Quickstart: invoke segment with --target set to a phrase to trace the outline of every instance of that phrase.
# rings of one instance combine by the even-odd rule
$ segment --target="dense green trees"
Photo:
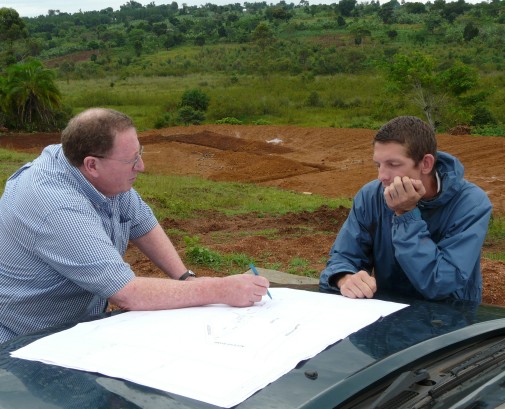
[[[251,41],[258,25],[268,23],[273,29],[273,37],[285,39],[296,31],[293,40],[299,39],[303,31],[310,31],[315,37],[309,40],[317,39],[318,34],[338,33],[342,29],[351,30],[357,24],[368,29],[373,44],[377,45],[384,42],[384,33],[397,32],[399,36],[389,37],[402,47],[409,36],[419,43],[428,46],[442,42],[456,43],[462,40],[469,42],[473,40],[481,42],[485,39],[489,48],[491,37],[496,43],[500,37],[499,29],[505,14],[504,0],[495,0],[491,3],[469,4],[462,0],[447,3],[443,0],[436,0],[432,3],[388,1],[382,4],[374,1],[359,3],[355,0],[341,0],[333,5],[310,5],[302,0],[298,6],[281,1],[277,4],[256,3],[232,4],[221,6],[208,3],[200,7],[184,5],[178,9],[176,4],[155,6],[153,2],[145,7],[136,1],[128,2],[116,11],[109,8],[98,11],[70,14],[53,11],[47,15],[23,20],[32,37],[38,43],[40,58],[49,58],[68,54],[73,51],[84,50],[97,43],[108,49],[129,47],[132,55],[151,53],[157,49],[170,48],[182,44],[191,44],[246,43]],[[142,36],[141,44],[130,36],[132,31]],[[480,28],[477,20],[486,21],[486,31]],[[407,31],[400,25],[411,24]]]
[[[436,128],[443,123],[447,124],[454,120],[464,123],[470,123],[476,107],[473,103],[468,106],[461,97],[476,87],[478,80],[476,71],[459,61],[454,62],[450,67],[442,70],[433,58],[418,52],[409,55],[399,54],[395,55],[393,63],[388,68],[388,78],[398,86],[400,91],[411,97],[416,104],[424,114],[426,120]],[[451,114],[454,115],[453,108],[457,105],[461,107],[456,118],[450,118]],[[451,101],[452,97],[456,101]]]
[[[332,4],[310,4],[305,0],[296,4],[280,0],[277,5],[265,2],[221,5],[208,3],[199,7],[175,3],[156,6],[154,2],[144,6],[136,1],[127,1],[117,10],[106,8],[102,10],[69,14],[52,9],[47,15],[21,19],[13,9],[0,9],[0,56],[0,74],[5,77],[7,65],[22,61],[31,55],[43,61],[62,79],[68,82],[79,79],[105,78],[112,83],[135,76],[184,76],[198,73],[223,75],[228,78],[243,76],[256,76],[267,82],[276,75],[297,76],[307,89],[306,95],[316,92],[314,79],[343,74],[363,74],[384,76],[395,87],[394,104],[411,109],[413,100],[418,111],[412,114],[425,115],[429,121],[446,128],[456,123],[493,123],[493,114],[500,110],[488,104],[487,97],[500,90],[499,86],[482,89],[478,78],[498,78],[505,68],[505,54],[499,52],[505,45],[505,0],[495,0],[474,4],[459,0],[452,2],[440,0],[424,3],[399,0],[359,2],[355,0],[341,0]],[[320,107],[326,106],[322,96]]]
[[[13,43],[17,40],[24,39],[29,35],[24,22],[19,15],[14,9],[6,8],[0,8],[0,44],[4,45],[3,50],[0,46],[0,61],[4,61],[8,63],[12,63],[15,62]]]
[[[0,8],[0,41],[4,42],[8,42],[10,45],[14,41],[18,39],[27,37],[27,32],[24,21],[20,17],[18,13],[14,9],[6,8]]]

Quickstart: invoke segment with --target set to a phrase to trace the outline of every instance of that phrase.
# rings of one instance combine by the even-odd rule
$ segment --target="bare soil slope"
[[[376,177],[376,169],[371,160],[373,131],[364,129],[309,128],[269,126],[202,125],[202,126],[176,127],[139,133],[141,142],[145,146],[144,159],[147,172],[169,174],[201,176],[212,180],[249,182],[333,197],[352,197],[363,184]],[[347,210],[323,208],[312,214],[287,215],[283,217],[260,218],[255,215],[225,218],[209,212],[189,221],[163,220],[162,224],[167,228],[176,228],[186,231],[190,236],[200,235],[202,244],[223,253],[245,253],[257,260],[258,266],[275,263],[285,270],[297,271],[292,259],[305,260],[309,264],[303,268],[319,271],[324,267],[326,256],[337,232],[346,216]],[[505,138],[491,137],[457,136],[443,134],[438,135],[439,149],[456,155],[465,166],[467,178],[484,189],[493,203],[495,215],[505,215]],[[482,265],[484,281],[484,302],[505,305],[505,262],[484,260]],[[0,136],[0,146],[38,153],[44,145],[58,142],[59,134],[5,134]],[[133,249],[129,249],[126,259],[139,275],[160,275],[159,271]],[[267,237],[255,233],[276,228],[277,234]],[[175,237],[174,242],[184,256],[182,239]],[[200,273],[212,275],[218,273],[194,267]]]

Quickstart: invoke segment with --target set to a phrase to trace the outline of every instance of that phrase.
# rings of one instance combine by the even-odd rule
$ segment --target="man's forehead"
[[[123,157],[126,158],[132,157],[139,152],[140,148],[140,143],[137,136],[135,129],[129,131],[128,130],[117,133],[114,139],[113,145],[109,153],[109,156]],[[130,134],[126,134],[127,132],[131,132]]]
[[[120,130],[116,132],[114,139],[114,146],[123,146],[129,143],[133,143],[137,145],[138,147],[139,143],[138,140],[138,136],[135,128],[129,128],[121,130]]]
[[[385,142],[387,143],[379,142],[374,142],[374,155],[373,153],[374,158],[377,156],[386,156],[389,158],[408,158],[407,151],[405,146],[397,142]]]

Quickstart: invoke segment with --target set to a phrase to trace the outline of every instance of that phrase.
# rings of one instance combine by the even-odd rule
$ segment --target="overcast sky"
[[[75,13],[81,11],[98,11],[106,8],[111,7],[115,10],[119,10],[120,6],[128,3],[128,0],[83,0],[79,1],[71,0],[0,0],[0,7],[6,7],[15,9],[21,17],[33,17],[41,15],[47,15],[48,10],[59,10],[60,12]],[[238,3],[243,4],[246,0],[188,0],[182,1],[175,0],[181,7],[184,3],[189,6],[200,5],[209,3],[219,5],[231,4]],[[309,0],[309,4],[330,4],[339,2],[339,0]],[[172,0],[166,1],[154,1],[154,5],[171,4]],[[139,4],[146,5],[152,2],[152,0],[134,0]],[[277,4],[280,0],[266,0],[268,4]],[[299,4],[299,0],[284,0],[288,3]],[[466,0],[467,3],[481,2],[479,0]],[[264,0],[247,0],[247,2],[262,1]],[[389,0],[380,0],[381,5]],[[419,1],[424,2],[427,0],[406,0],[409,1]]]

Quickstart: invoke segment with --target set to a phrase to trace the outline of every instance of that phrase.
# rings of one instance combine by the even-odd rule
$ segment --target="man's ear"
[[[84,173],[92,177],[97,177],[98,175],[97,162],[97,158],[90,156],[88,156],[84,158],[82,166],[82,171],[83,169]]]
[[[421,168],[422,174],[430,174],[432,171],[435,165],[435,158],[433,155],[429,154],[425,154],[421,162]]]

